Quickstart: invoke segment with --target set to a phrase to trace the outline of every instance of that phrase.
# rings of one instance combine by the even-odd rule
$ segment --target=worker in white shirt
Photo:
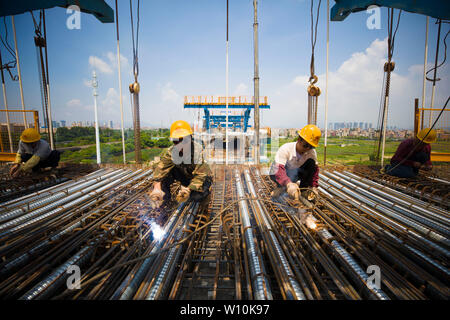
[[[307,189],[317,193],[319,170],[317,159],[317,154],[315,148],[318,146],[321,135],[320,129],[314,125],[309,124],[297,131],[298,135],[297,141],[282,145],[277,152],[273,163],[270,170],[270,177],[279,187],[277,191],[286,190],[290,197],[296,199],[301,195],[300,190]]]

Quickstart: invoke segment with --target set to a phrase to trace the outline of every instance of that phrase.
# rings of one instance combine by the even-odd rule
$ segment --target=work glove
[[[287,192],[290,197],[294,199],[298,199],[299,193],[300,192],[299,187],[296,183],[291,182],[287,184]]]
[[[159,208],[162,204],[163,200],[163,198],[165,194],[162,190],[158,189],[153,189],[151,193],[149,194],[150,202],[152,208],[155,209]]]
[[[181,187],[176,197],[177,202],[179,202],[179,203],[187,201],[189,198],[191,190],[189,188],[182,186]]]
[[[308,188],[308,190],[306,190],[302,193],[302,197],[303,197],[309,201],[311,201],[317,198],[318,196],[318,189],[315,187],[311,187],[313,188]]]
[[[413,161],[413,167],[418,169],[423,165],[419,162],[415,161],[414,163]]]
[[[285,191],[285,188],[283,187],[276,187],[271,193],[271,197],[277,198],[278,197]]]
[[[17,163],[13,165],[10,169],[10,175],[14,177],[14,173],[18,171],[20,167],[20,164]]]

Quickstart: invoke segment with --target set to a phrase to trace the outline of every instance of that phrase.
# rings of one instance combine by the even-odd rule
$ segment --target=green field
[[[73,127],[71,128],[58,128],[55,136],[57,148],[62,151],[61,157],[61,161],[72,163],[96,163],[95,130],[91,127]],[[161,152],[172,144],[168,137],[168,129],[163,129],[159,130],[141,130],[142,161],[152,161],[154,157],[160,155]],[[120,130],[106,129],[100,129],[101,159],[102,163],[123,163],[121,136]],[[126,158],[127,162],[134,162],[134,134],[133,130],[127,129],[125,132],[125,144]],[[72,147],[77,148],[72,150],[60,148]]]
[[[370,159],[370,155],[376,151],[376,141],[372,140],[357,138],[347,138],[329,137],[327,141],[327,152],[326,156],[327,164],[345,164],[349,165],[362,164],[374,164],[375,162]],[[385,152],[385,158],[391,158],[395,151],[401,141],[386,141]],[[319,163],[323,165],[324,159],[324,143],[322,138],[320,145],[316,149]],[[279,145],[281,146],[285,143],[295,141],[297,138],[290,138],[288,139],[280,139]],[[268,144],[268,157],[271,163],[274,159],[275,155],[270,153],[271,146]]]
[[[329,137],[327,149],[327,164],[345,164],[349,165],[362,164],[375,164],[373,160],[373,155],[376,149],[376,141],[358,137],[347,138]],[[92,128],[79,128],[75,127],[70,129],[64,128],[59,128],[56,135],[58,148],[72,146],[83,146],[82,150],[64,150],[61,156],[61,161],[77,163],[96,163],[95,133]],[[159,156],[164,149],[172,144],[168,138],[168,129],[160,130],[141,130],[142,157],[143,162],[151,161],[155,156]],[[115,163],[119,164],[123,162],[120,130],[103,129],[100,131],[101,149],[101,155],[102,163]],[[134,162],[134,139],[132,130],[126,130],[126,156],[127,162]],[[390,159],[401,141],[386,140],[385,158]],[[321,165],[324,161],[324,140],[322,138],[317,149],[318,160]],[[271,145],[267,144],[267,155],[271,163],[276,155],[271,153]],[[279,145],[296,140],[296,138],[287,138],[279,140]]]

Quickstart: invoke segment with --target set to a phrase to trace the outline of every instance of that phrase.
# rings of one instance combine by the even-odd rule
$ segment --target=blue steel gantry
[[[204,113],[203,119],[205,120],[205,129],[208,130],[211,128],[224,127],[226,126],[226,114],[214,114],[212,112],[217,110],[223,113],[225,113],[226,105],[226,97],[202,96],[185,96],[184,103],[184,108],[199,109],[203,109]],[[250,114],[252,109],[254,109],[254,102],[253,97],[228,97],[228,105],[229,111],[235,111],[239,109],[243,110],[241,115],[228,115],[228,128],[241,128],[245,133],[250,126],[249,124]],[[271,109],[267,102],[267,96],[261,97],[259,105],[260,109]]]

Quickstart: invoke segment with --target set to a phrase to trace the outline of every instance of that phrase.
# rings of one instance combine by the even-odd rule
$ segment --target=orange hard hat
[[[317,126],[310,124],[308,124],[300,130],[297,131],[297,132],[301,138],[311,145],[311,146],[316,147],[318,146],[321,135],[321,131]]]
[[[435,130],[434,129],[424,128],[417,133],[417,138],[428,144],[433,143],[437,140],[437,134]]]
[[[40,133],[34,128],[28,128],[23,131],[20,137],[20,140],[25,143],[31,143],[39,141],[41,137]]]
[[[185,121],[183,120],[177,120],[171,125],[170,130],[170,138],[177,139],[182,138],[189,135],[192,135],[193,133],[191,126]]]

